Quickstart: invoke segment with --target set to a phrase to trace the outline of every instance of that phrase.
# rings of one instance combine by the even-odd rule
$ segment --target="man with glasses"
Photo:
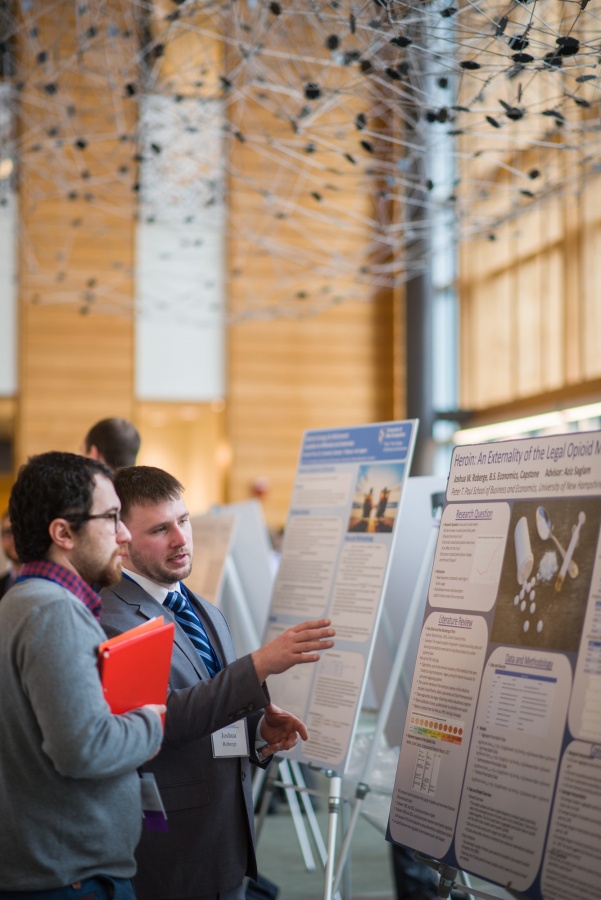
[[[228,626],[220,612],[185,586],[192,564],[192,530],[181,483],[168,473],[153,467],[140,466],[121,469],[115,476],[115,487],[121,500],[123,517],[132,538],[124,554],[124,576],[117,586],[102,591],[103,609],[101,621],[109,635],[117,634],[162,613],[175,618],[176,623],[164,741],[160,754],[148,767],[155,775],[167,813],[168,834],[145,832],[137,851],[138,867],[135,884],[139,900],[244,900],[243,881],[245,874],[257,878],[249,760],[262,765],[275,752],[293,747],[299,737],[307,739],[306,727],[298,718],[270,704],[265,680],[298,664],[318,662],[318,651],[332,647],[334,633],[327,618],[303,623],[287,630],[251,654],[237,659]]]
[[[101,602],[90,583],[112,584],[120,578],[122,548],[131,536],[120,520],[120,503],[113,486],[111,471],[101,463],[72,454],[54,452],[35,456],[21,469],[11,494],[9,510],[17,553],[22,565],[19,579],[0,602],[0,723],[0,806],[4,823],[0,831],[0,898],[71,900],[129,900],[135,896],[131,882],[135,869],[134,850],[142,828],[140,779],[136,769],[158,752],[162,739],[161,706],[147,705],[123,715],[112,715],[103,695],[97,665],[98,644],[106,638],[98,622]]]

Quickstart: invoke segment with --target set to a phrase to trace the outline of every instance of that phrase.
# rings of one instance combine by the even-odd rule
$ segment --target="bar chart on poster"
[[[601,871],[601,433],[591,432],[459,447],[454,449],[390,810],[388,839],[445,863],[539,900],[600,896]]]

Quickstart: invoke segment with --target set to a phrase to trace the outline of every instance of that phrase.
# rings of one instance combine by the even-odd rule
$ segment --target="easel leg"
[[[314,871],[316,867],[306,829],[305,828],[296,791],[293,787],[284,788],[299,843],[307,871]],[[288,760],[282,759],[279,763],[280,776],[283,784],[292,784],[292,777]]]
[[[326,774],[330,779],[330,786],[328,802],[329,824],[328,830],[327,853],[327,859],[325,875],[324,900],[332,900],[333,894],[333,883],[338,817],[340,810],[342,778],[329,770]]]
[[[334,890],[338,889],[345,867],[354,833],[362,806],[362,802],[369,789],[367,785],[359,783],[356,790],[356,797],[351,809],[350,821],[344,832],[344,836],[334,880]]]
[[[258,844],[273,794],[275,786],[282,786],[289,808],[306,869],[311,872],[317,868],[297,795],[300,792],[300,798],[322,865],[325,869],[327,858],[327,852],[310,797],[305,791],[306,787],[298,761],[286,759],[279,759],[267,770],[257,769],[253,781],[253,799],[256,810],[255,821],[256,840]],[[257,802],[264,784],[265,788],[258,809]]]
[[[301,790],[300,795],[300,799],[304,809],[306,818],[312,834],[322,865],[325,869],[327,858],[327,851],[324,843],[311,798],[309,794]],[[288,760],[294,782],[302,789],[306,787],[305,782],[299,762],[295,760]]]
[[[350,857],[347,857],[342,866],[342,878],[343,896],[346,898],[352,898],[352,869]],[[349,826],[350,816],[350,803],[342,797],[341,804],[342,826],[341,834],[346,834]],[[338,886],[335,882],[333,889],[335,896],[335,900],[337,896]]]
[[[378,716],[369,751],[361,775],[352,809],[351,819],[343,842],[334,884],[334,890],[338,887],[350,848],[364,798],[369,791],[370,778],[399,683],[401,678],[414,626],[425,594],[433,563],[440,523],[439,509],[433,519],[433,525],[407,612],[405,627],[393,663],[387,686]]]

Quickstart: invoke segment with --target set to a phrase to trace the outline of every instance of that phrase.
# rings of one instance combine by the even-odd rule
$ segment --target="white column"
[[[198,402],[209,401],[223,396],[225,392],[224,309],[225,255],[225,168],[223,138],[224,115],[221,102],[148,94],[140,99],[140,205],[136,241],[135,391],[137,399]]]

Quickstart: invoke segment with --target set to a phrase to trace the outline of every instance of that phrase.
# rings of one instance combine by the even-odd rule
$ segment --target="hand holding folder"
[[[166,704],[175,626],[173,622],[165,623],[161,615],[99,644],[99,670],[105,698],[114,714],[120,714],[148,704]]]

